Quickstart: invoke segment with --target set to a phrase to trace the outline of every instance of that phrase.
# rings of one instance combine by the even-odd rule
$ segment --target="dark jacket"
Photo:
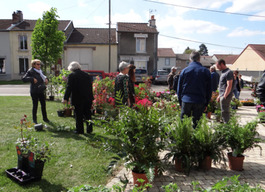
[[[197,62],[191,62],[188,67],[185,68],[181,73],[179,79],[177,92],[180,105],[182,104],[182,101],[186,103],[190,103],[205,104],[205,106],[207,106],[211,98],[212,91],[211,88],[211,75],[209,70],[201,65],[201,63]]]
[[[256,91],[257,96],[263,103],[265,100],[265,74],[264,72],[257,86]]]
[[[64,97],[64,100],[69,100],[70,95],[71,97],[71,101],[72,105],[78,105],[88,102],[91,106],[94,99],[93,95],[92,82],[92,78],[86,72],[79,70],[81,69],[76,69],[78,70],[74,70],[68,77],[68,80],[66,89]]]
[[[180,75],[177,75],[174,77],[173,88],[177,94],[177,92],[178,84],[179,76]]]
[[[167,80],[169,90],[172,90],[173,89],[174,77],[176,74],[172,72],[170,73],[169,74]]]
[[[41,77],[41,75],[37,72],[33,69],[35,68],[30,68],[24,76],[23,75],[22,81],[25,82],[30,82],[31,84],[30,88],[30,92],[31,94],[44,93],[44,92],[46,88],[45,83]],[[37,79],[37,83],[34,83],[34,78]]]
[[[129,84],[129,77],[126,75],[120,74],[116,76],[115,81],[115,101],[116,105],[117,105],[121,104],[128,105],[129,91],[128,82]],[[120,99],[122,103],[119,103],[119,101]]]
[[[211,73],[211,81],[212,91],[216,91],[218,88],[220,76],[219,75],[216,71],[212,72]]]

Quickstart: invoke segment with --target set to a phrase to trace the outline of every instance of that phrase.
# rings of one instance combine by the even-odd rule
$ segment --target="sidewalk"
[[[205,189],[209,187],[213,184],[220,180],[224,177],[230,177],[234,175],[240,175],[239,180],[243,183],[249,183],[252,187],[258,184],[265,189],[265,162],[264,151],[261,157],[259,148],[255,148],[251,150],[245,153],[244,170],[240,172],[236,171],[232,171],[227,167],[225,168],[218,165],[217,167],[213,164],[211,170],[207,171],[198,170],[192,169],[189,176],[183,174],[176,171],[174,165],[170,164],[163,173],[163,175],[155,178],[153,184],[152,182],[153,187],[147,191],[153,192],[157,192],[162,191],[160,186],[166,185],[170,183],[176,183],[180,187],[182,191],[186,191],[191,192],[192,188],[191,181],[198,181],[201,187]],[[242,106],[237,110],[237,114],[240,115],[242,124],[245,124],[250,121],[255,119],[257,116],[257,114],[255,106]],[[124,167],[108,184],[107,187],[111,187],[119,182],[121,178],[124,179],[124,174],[129,179],[129,183],[125,191],[129,191],[133,186],[132,176],[131,171],[127,171]],[[265,129],[264,125],[260,124],[258,126],[258,131],[261,138],[265,140]],[[265,143],[261,143],[261,147],[265,150]]]

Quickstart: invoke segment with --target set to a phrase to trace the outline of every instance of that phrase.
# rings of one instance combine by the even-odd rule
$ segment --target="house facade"
[[[172,48],[158,48],[157,55],[158,59],[157,64],[157,69],[160,70],[165,70],[169,72],[170,72],[171,68],[176,66],[176,56]]]
[[[64,53],[64,57],[63,55],[65,67],[72,61],[77,61],[80,63],[83,70],[102,70],[109,73],[109,66],[110,68],[110,72],[114,72],[117,71],[117,64],[118,66],[117,57],[117,50],[116,33],[116,29],[111,29],[111,57],[110,67],[109,64],[109,29],[105,28],[75,28],[67,40],[65,44]]]
[[[154,16],[153,15],[148,23],[125,23],[117,22],[117,28],[118,54],[118,62],[125,61],[132,63],[139,69],[145,69],[150,76],[154,70],[157,69],[157,60],[158,32],[156,28]]]
[[[243,75],[247,76],[251,76],[255,79],[254,80],[258,81],[262,74],[265,69],[265,44],[249,44],[240,54],[234,62],[232,66],[229,68],[232,70],[237,70]]]
[[[30,67],[30,65],[32,58],[31,39],[34,28],[37,20],[24,20],[22,11],[17,11],[12,14],[12,19],[8,20],[0,20],[0,64],[0,70],[2,66],[2,74],[0,71],[0,80],[11,80],[20,79]],[[64,32],[67,38],[70,33],[71,29],[70,29],[72,21],[68,20],[59,20],[59,24],[58,29]]]

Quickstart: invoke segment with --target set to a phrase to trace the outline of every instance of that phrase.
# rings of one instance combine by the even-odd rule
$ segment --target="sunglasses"
[[[34,64],[37,65],[42,65],[40,64]]]

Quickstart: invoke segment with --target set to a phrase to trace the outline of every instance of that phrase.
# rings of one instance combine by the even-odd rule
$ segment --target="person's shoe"
[[[34,125],[35,124],[39,124],[37,122],[37,120],[33,120]]]
[[[44,122],[49,123],[50,122],[49,119],[45,118],[47,119],[43,119]]]

